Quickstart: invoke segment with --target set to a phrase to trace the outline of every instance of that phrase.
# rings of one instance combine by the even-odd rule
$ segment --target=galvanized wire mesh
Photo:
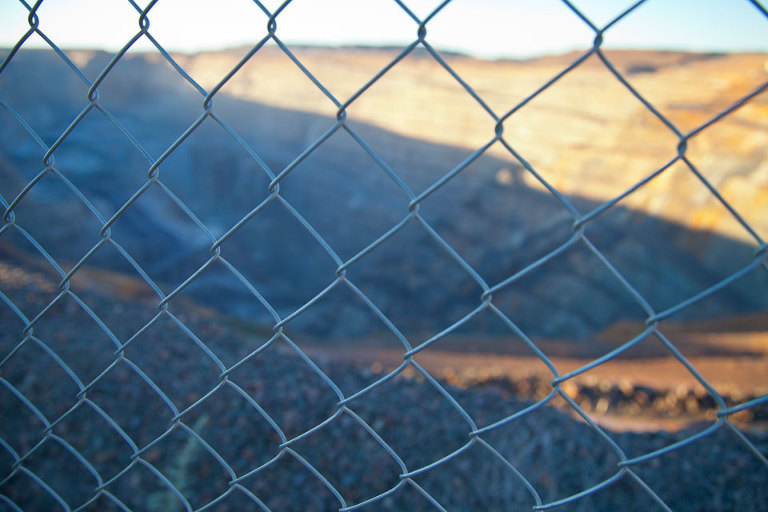
[[[598,503],[605,489],[630,481],[635,485],[624,490],[627,507],[641,495],[665,511],[673,508],[635,468],[700,442],[720,443],[722,430],[734,433],[725,442],[741,445],[768,475],[768,460],[762,450],[730,420],[733,414],[768,403],[768,394],[730,406],[664,334],[664,320],[753,273],[768,270],[768,245],[686,155],[688,142],[766,91],[766,82],[691,131],[682,131],[635,88],[602,51],[603,35],[645,2],[639,1],[601,28],[569,1],[562,1],[594,34],[593,46],[507,111],[495,111],[429,43],[429,22],[451,3],[447,0],[421,19],[403,1],[394,1],[412,19],[415,38],[350,97],[335,97],[280,38],[279,20],[289,1],[272,11],[256,0],[253,7],[268,17],[267,32],[215,86],[204,89],[152,35],[152,12],[159,0],[144,6],[129,0],[140,28],[92,81],[40,27],[41,0],[33,4],[18,0],[28,12],[29,29],[0,63],[1,76],[33,36],[40,36],[87,88],[80,111],[53,143],[47,143],[23,116],[1,97],[0,104],[36,143],[41,165],[36,175],[13,197],[1,197],[4,213],[0,238],[23,240],[59,275],[55,286],[33,273],[20,279],[53,295],[39,305],[0,289],[0,297],[19,322],[18,330],[9,323],[2,330],[15,341],[0,354],[3,421],[15,428],[0,438],[7,465],[0,476],[0,509],[9,510],[39,509],[44,502],[64,510],[108,509],[129,510],[134,498],[146,509],[222,510],[235,496],[254,510],[283,509],[279,500],[270,501],[248,485],[282,466],[290,466],[296,478],[287,485],[302,497],[304,509],[334,508],[342,510],[386,508],[392,497],[409,492],[419,498],[407,507],[439,510],[472,508],[472,503],[445,503],[419,479],[472,453],[516,482],[534,511],[579,504],[592,495]],[[674,158],[610,200],[583,214],[515,149],[515,141],[507,139],[503,123],[590,58],[594,58],[669,131],[669,145],[677,148]],[[758,248],[747,265],[706,289],[664,310],[655,310],[590,239],[590,223],[679,162],[685,165],[753,239]],[[497,282],[487,282],[419,211],[422,204],[491,148],[501,146],[571,214],[573,235],[557,249]],[[414,191],[349,122],[348,108],[411,53],[425,50],[488,115],[487,142],[419,193]],[[645,330],[619,347],[567,374],[560,374],[542,349],[494,302],[494,296],[575,246],[588,249],[646,314]],[[705,389],[718,408],[715,421],[701,430],[643,453],[629,455],[563,388],[570,380],[655,337]],[[372,236],[355,256],[344,259],[283,192],[287,176],[338,132],[346,132],[400,190],[407,203],[399,220],[380,236]],[[336,108],[336,121],[284,168],[272,169],[215,108],[219,92],[248,61],[268,44],[275,44]],[[458,264],[483,292],[459,321],[422,341],[410,340],[355,282],[354,266],[409,225],[419,225],[443,253]],[[551,370],[551,390],[545,398],[499,418],[482,422],[456,399],[461,393],[430,374],[414,357],[483,313],[496,317]],[[164,181],[162,165],[205,121],[213,121],[226,132],[268,178],[267,195],[250,206],[249,212],[220,232],[206,225]],[[289,314],[280,314],[253,279],[225,256],[227,242],[272,204],[279,204],[315,240],[335,263],[336,271],[326,276],[326,288]],[[606,478],[562,496],[544,496],[530,477],[492,435],[539,411],[559,396],[585,421],[595,439],[616,461]],[[156,157],[99,99],[99,88],[128,51],[139,41],[150,41],[160,56],[198,93],[202,105],[185,131]],[[347,390],[343,376],[326,371],[292,338],[290,324],[336,289],[344,289],[359,299],[401,344],[403,363],[390,372],[375,375],[362,385]],[[207,237],[209,255],[196,272],[186,276],[170,291],[164,291],[113,235],[113,227],[145,194],[160,193]],[[146,160],[146,178],[109,217],[56,166],[56,152],[87,116],[103,115]],[[271,315],[273,333],[234,362],[217,351],[201,322],[182,305],[182,294],[214,265],[226,268]],[[408,372],[422,380],[418,392],[436,394],[441,409],[429,413],[457,416],[463,437],[458,447],[436,458],[412,457],[419,448],[388,437],[384,424],[367,420],[360,410],[389,406],[360,404]],[[36,238],[39,234],[22,229],[16,207],[43,180],[56,179],[73,193],[98,223],[97,242],[70,268],[57,261]],[[113,249],[153,292],[154,314],[129,334],[115,334],[120,314],[104,318],[72,283],[94,255],[106,247]],[[262,387],[291,387],[285,377],[314,380],[335,399],[326,415],[298,429],[280,412],[289,403],[261,403],[258,391],[242,386],[234,375],[279,345],[298,358],[303,368],[296,374],[280,375],[261,367],[249,371],[265,375]],[[67,349],[38,334],[40,327],[60,309],[83,329],[95,330],[112,345],[109,358],[74,364]],[[396,466],[395,481],[376,474],[366,476],[375,492],[350,493],[345,477],[358,486],[355,467],[327,469],[341,452],[369,449],[363,459]],[[9,376],[23,363],[25,350],[48,361],[68,382],[43,383],[33,399],[20,390],[26,385]],[[168,357],[190,358],[192,352],[215,368],[216,382],[194,383],[198,366],[190,366],[191,375],[150,376],[145,361],[161,366]],[[245,418],[235,431],[216,428],[217,415],[227,412],[208,408],[228,392],[243,416],[267,426],[256,430]],[[207,473],[224,472],[223,484],[203,493],[204,481],[184,485],[192,451],[208,460]],[[171,329],[185,340],[184,353],[142,353],[141,337],[150,331],[159,339]],[[330,453],[330,463],[308,455],[307,440],[330,433],[341,422],[347,430],[320,451]],[[115,446],[88,447],[89,428],[111,430]],[[164,387],[165,377],[199,390],[188,403]],[[67,403],[46,403],[45,385],[72,387]],[[257,444],[269,456],[254,463],[254,454],[240,451],[241,441],[261,436]],[[68,495],[57,480],[87,482],[88,494]],[[144,417],[142,408],[159,399],[165,417]],[[130,410],[142,425],[155,423],[147,434],[122,416],[120,409]],[[58,478],[40,464],[41,458],[61,467]],[[119,469],[104,472],[99,459],[115,460]],[[306,501],[320,493],[330,494],[332,504]],[[142,391],[132,404],[125,387]],[[768,15],[755,0],[756,16]],[[98,390],[117,380],[106,394]],[[387,411],[397,422],[398,410]],[[77,423],[82,414],[91,419]]]

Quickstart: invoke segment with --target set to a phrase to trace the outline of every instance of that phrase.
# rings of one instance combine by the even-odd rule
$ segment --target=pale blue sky
[[[429,22],[427,40],[434,46],[484,57],[522,57],[589,48],[595,33],[559,0],[454,0]],[[768,51],[768,19],[747,0],[649,0],[606,33],[604,46],[616,48],[648,48],[705,51]],[[407,44],[415,39],[418,26],[393,0],[295,0],[277,18],[277,34],[284,42],[298,44]],[[250,0],[159,0],[150,12],[150,33],[169,50],[195,51],[253,44],[266,35],[267,16]],[[118,49],[137,33],[139,16],[128,0],[44,0],[38,12],[42,31],[61,47]],[[17,0],[0,0],[0,47],[12,46],[28,29],[26,8]],[[634,2],[619,0],[571,0],[596,26],[602,26]],[[418,17],[423,17],[440,3],[436,0],[403,0]],[[43,40],[34,35],[25,47],[45,47]],[[148,49],[150,44],[145,39],[137,44],[136,49]],[[267,9],[273,9],[281,2],[264,0]],[[142,8],[149,0],[136,0]]]

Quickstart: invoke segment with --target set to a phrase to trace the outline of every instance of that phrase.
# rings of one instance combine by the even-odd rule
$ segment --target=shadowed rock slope
[[[409,215],[409,197],[342,128],[280,181],[280,199],[274,199],[221,245],[221,252],[283,317],[298,308],[335,280],[337,263],[289,211],[286,203],[300,213],[343,261],[347,261]],[[159,166],[158,180],[112,226],[110,235],[167,294],[210,259],[211,237],[218,238],[269,197],[269,178],[262,166],[210,117]],[[585,225],[586,237],[658,312],[673,306],[747,266],[754,258],[755,244],[706,226],[735,222],[684,166],[674,166],[635,194]],[[570,240],[574,217],[511,156],[495,146],[419,205],[419,215],[492,287]],[[100,221],[55,172],[75,186],[107,220],[146,182],[150,161],[100,112],[94,108],[56,148],[54,170],[46,174],[14,208],[16,224],[28,232],[63,266],[79,261],[99,239]],[[347,276],[407,335],[425,336],[449,326],[480,304],[482,288],[441,246],[417,218],[349,268]],[[494,296],[494,303],[528,333],[579,339],[618,321],[646,318],[644,311],[583,240]],[[202,113],[202,97],[161,60],[139,54],[121,61],[99,87],[99,103],[121,123],[152,158],[158,158]],[[16,56],[0,77],[0,96],[50,146],[87,104],[87,87],[54,54],[26,51]],[[276,175],[335,122],[332,116],[280,108],[238,98],[224,91],[214,98],[214,112],[240,135],[265,165]],[[415,194],[421,193],[471,154],[469,149],[406,136],[357,119],[351,107],[349,123]],[[290,323],[291,327],[321,335],[361,336],[387,329],[343,283]],[[44,151],[5,108],[0,111],[0,194],[9,203],[42,169]],[[267,310],[224,265],[215,261],[183,292],[204,303],[268,327],[274,322]],[[729,315],[768,308],[768,273],[761,269],[680,313],[680,319]],[[585,170],[580,189],[558,177],[570,202],[584,215],[608,199]],[[723,174],[753,184],[763,173],[757,149],[744,161],[719,160]],[[126,259],[107,243],[86,264],[138,275]],[[697,200],[703,204],[698,227],[671,220],[676,207],[688,211]],[[766,206],[749,201],[737,204],[761,230]],[[596,167],[620,174],[624,168],[609,155],[592,153]],[[483,316],[465,328],[493,332],[505,329],[497,320]],[[23,251],[37,252],[18,232],[9,229],[2,237]],[[93,79],[107,57],[96,54],[82,69]],[[210,237],[188,216],[191,211],[209,231]]]

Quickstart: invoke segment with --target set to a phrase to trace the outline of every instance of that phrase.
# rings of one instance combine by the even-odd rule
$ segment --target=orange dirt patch
[[[537,357],[483,353],[466,353],[429,349],[418,353],[415,358],[418,363],[434,376],[456,384],[496,379],[520,380],[535,377],[549,382],[553,375]],[[653,358],[616,359],[595,367],[573,378],[573,384],[580,384],[637,388],[643,387],[661,390],[676,390],[683,393],[696,388],[703,391],[703,387],[683,364],[672,356]],[[736,399],[768,393],[768,357],[693,356],[688,360],[693,368],[719,393]],[[651,407],[636,414],[618,414],[614,412],[589,411],[590,417],[598,424],[615,431],[649,431],[664,430],[673,431],[689,427],[697,423],[714,419],[713,414],[669,417],[657,414]],[[302,348],[314,358],[369,367],[375,372],[392,371],[403,362],[403,350],[369,347],[347,347],[337,350],[317,345]],[[563,357],[555,357],[550,360],[561,375],[578,369],[594,360]]]

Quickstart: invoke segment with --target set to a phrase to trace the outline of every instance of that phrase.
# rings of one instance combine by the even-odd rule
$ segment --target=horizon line
[[[741,55],[768,55],[768,50],[746,49],[694,49],[670,47],[623,45],[599,46],[600,50],[615,52],[709,55],[716,56]],[[495,62],[510,61],[519,62],[586,53],[593,47],[583,47],[565,48],[561,50],[523,55],[506,55],[492,56],[480,55],[458,49],[433,47],[442,56],[470,58],[481,61]],[[408,46],[395,43],[373,44],[352,42],[337,44],[302,42],[286,44],[290,49],[344,51],[356,50],[365,51],[398,52],[403,50]],[[219,54],[252,49],[256,45],[234,44],[228,46],[193,49],[173,49],[163,48],[168,54],[191,56],[206,54]],[[56,47],[34,45],[28,48],[23,45],[16,51],[53,51],[94,52],[110,54],[117,54],[122,48],[114,49],[95,46],[60,46]],[[125,53],[147,54],[159,51],[155,46],[130,48]],[[5,59],[14,46],[1,45],[0,51],[6,54],[1,58]],[[274,49],[280,47],[270,40],[262,47]],[[417,46],[411,52],[430,52],[422,46]]]

